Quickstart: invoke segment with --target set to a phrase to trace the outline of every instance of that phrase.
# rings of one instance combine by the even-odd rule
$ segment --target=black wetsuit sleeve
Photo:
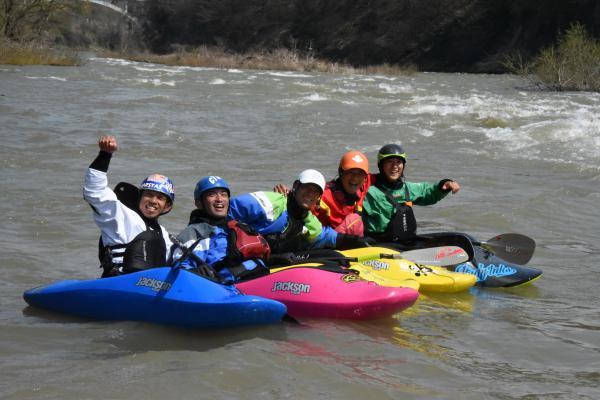
[[[451,182],[454,180],[450,179],[442,179],[438,184],[438,189],[444,192],[448,192],[452,189],[445,189],[447,190],[442,189],[443,185],[447,182]]]
[[[103,172],[107,172],[112,155],[113,154],[108,152],[102,151],[100,151],[98,155],[94,161],[90,164],[89,168],[97,170]]]

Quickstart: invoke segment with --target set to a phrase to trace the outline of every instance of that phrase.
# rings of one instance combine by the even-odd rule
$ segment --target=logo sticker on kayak
[[[271,291],[274,292],[278,291],[289,292],[295,295],[298,295],[302,293],[310,293],[311,285],[307,284],[300,283],[288,281],[289,282],[275,282],[273,286]]]
[[[152,278],[141,277],[136,284],[136,286],[143,286],[148,287],[155,291],[168,291],[171,287],[172,285],[170,283]]]
[[[438,251],[435,256],[435,259],[438,260],[449,259],[455,257],[461,256],[467,253],[461,248],[448,246],[450,247],[443,248]]]
[[[428,273],[437,273],[430,268],[426,266],[419,264],[413,263],[411,263],[402,269],[414,272],[415,276],[421,276],[421,274],[426,277]]]
[[[512,275],[518,271],[516,269],[506,265],[502,264],[497,265],[495,264],[489,264],[479,263],[476,269],[473,264],[469,262],[459,265],[455,269],[455,271],[458,272],[468,273],[476,276],[478,282],[484,281],[489,277],[500,277]]]
[[[379,260],[371,260],[362,262],[365,265],[372,267],[372,269],[379,271],[380,270],[388,270],[390,266],[390,264],[386,262]]]
[[[348,283],[353,283],[358,281],[362,281],[365,280],[361,278],[358,274],[354,273],[347,273],[349,274],[344,274],[341,279],[343,282]]]

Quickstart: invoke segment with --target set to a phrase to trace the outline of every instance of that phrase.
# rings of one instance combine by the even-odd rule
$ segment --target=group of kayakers
[[[231,197],[230,185],[220,176],[206,176],[199,180],[194,191],[196,209],[191,212],[189,224],[177,237],[170,235],[158,222],[159,216],[169,212],[176,197],[172,179],[155,173],[144,179],[139,187],[121,183],[113,190],[108,187],[107,173],[112,154],[119,148],[115,136],[102,136],[98,143],[100,152],[87,170],[84,187],[84,199],[93,207],[95,220],[101,231],[99,254],[105,277],[172,264],[228,283],[267,274],[269,266],[300,250],[323,248],[344,249],[368,246],[372,243],[409,240],[416,235],[416,222],[412,205],[433,205],[451,192],[456,193],[461,188],[457,182],[446,178],[436,183],[404,181],[407,155],[399,144],[387,144],[380,149],[377,162],[379,173],[371,175],[367,157],[359,151],[349,151],[340,159],[337,178],[327,183],[321,173],[313,169],[303,170],[289,189],[284,185],[277,185],[273,191],[260,191]]]

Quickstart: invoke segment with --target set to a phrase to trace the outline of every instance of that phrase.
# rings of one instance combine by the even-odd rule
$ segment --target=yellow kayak
[[[391,277],[385,276],[374,271],[369,266],[358,263],[350,263],[349,269],[357,272],[357,276],[365,280],[374,282],[381,286],[396,287],[405,287],[412,288],[416,290],[421,290],[422,288],[420,282],[410,277],[409,278],[403,277]]]
[[[381,286],[394,287],[404,287],[419,290],[420,286],[419,282],[411,278],[407,279],[401,278],[402,279],[389,278],[385,277],[380,274],[374,273],[370,268],[359,263],[350,263],[353,265],[348,269],[348,273],[344,278],[344,280],[364,280],[374,282]],[[272,268],[270,272],[275,272],[290,268],[303,267],[309,267],[318,268],[323,265],[320,263],[305,263],[294,265],[276,268]]]
[[[450,271],[443,267],[423,265],[404,259],[388,259],[379,258],[381,254],[400,254],[400,252],[386,248],[374,247],[366,247],[338,252],[345,256],[359,259],[358,263],[350,262],[350,268],[356,270],[365,279],[374,281],[382,285],[395,286],[395,282],[410,280],[418,282],[420,286],[420,291],[425,292],[450,293],[464,291],[475,285],[477,279],[475,275]],[[373,276],[377,276],[382,279],[375,280]]]

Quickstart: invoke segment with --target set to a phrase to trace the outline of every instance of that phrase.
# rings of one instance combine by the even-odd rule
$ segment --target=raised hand
[[[104,152],[112,153],[118,150],[118,146],[117,141],[115,136],[107,135],[100,137],[98,144],[101,151],[106,151]]]
[[[285,185],[280,183],[281,184],[276,184],[273,189],[273,191],[278,193],[283,194],[287,196],[290,190],[290,188]]]

